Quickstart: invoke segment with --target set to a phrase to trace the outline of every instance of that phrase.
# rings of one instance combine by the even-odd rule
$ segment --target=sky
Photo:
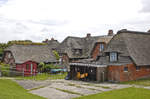
[[[0,42],[6,42],[12,40],[31,40],[35,42],[40,42],[46,39],[51,39],[52,37],[60,42],[64,40],[68,36],[72,36],[85,37],[87,33],[91,33],[92,36],[107,35],[109,29],[113,29],[115,34],[118,30],[125,29],[139,31],[148,31],[150,28],[150,0],[0,0]]]

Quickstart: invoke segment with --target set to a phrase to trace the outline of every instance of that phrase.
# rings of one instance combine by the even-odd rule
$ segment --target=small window
[[[9,52],[8,57],[9,58],[11,58],[11,54]]]
[[[74,55],[82,55],[82,49],[74,49]]]
[[[26,64],[26,70],[29,70],[30,66],[29,68],[29,64]]]
[[[150,70],[150,66],[146,66],[146,69],[149,70]]]
[[[136,66],[136,71],[139,71],[140,69],[140,67],[138,66]]]
[[[104,44],[100,44],[100,51],[103,51],[104,49]]]
[[[110,55],[110,62],[114,62],[117,61],[117,53],[115,52],[111,52]]]
[[[124,67],[124,72],[128,72],[128,67]]]

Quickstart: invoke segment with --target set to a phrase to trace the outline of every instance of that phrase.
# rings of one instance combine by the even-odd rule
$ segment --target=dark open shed
[[[98,65],[90,64],[76,63],[70,63],[70,78],[73,79],[77,80],[92,81],[103,82],[107,80],[107,66],[105,65]]]

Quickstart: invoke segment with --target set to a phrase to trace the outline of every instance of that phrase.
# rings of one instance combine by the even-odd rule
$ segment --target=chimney
[[[88,38],[91,37],[91,34],[89,33],[88,32],[86,37]]]
[[[45,39],[45,42],[48,42],[48,39]]]
[[[48,42],[48,39],[44,39],[46,40],[41,42],[46,43]]]
[[[150,30],[146,31],[150,33]]]
[[[52,37],[51,40],[52,41],[55,39]]]
[[[109,30],[108,32],[108,36],[113,36],[114,35],[113,30]]]

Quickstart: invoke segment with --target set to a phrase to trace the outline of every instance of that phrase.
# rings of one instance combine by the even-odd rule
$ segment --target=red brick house
[[[150,50],[149,52],[150,44],[148,43],[150,40],[150,33],[148,32],[139,32],[135,31],[121,30],[113,38],[108,45],[107,49],[105,51],[105,56],[103,57],[102,55],[99,60],[99,61],[104,63],[108,65],[108,80],[110,81],[119,82],[133,80],[139,79],[141,78],[150,77],[150,63],[149,58],[150,60]]]
[[[91,58],[91,59],[95,60],[98,55],[105,49],[107,43],[112,39],[113,35],[113,31],[111,30],[110,29],[108,35],[98,36],[90,36],[92,35],[88,33],[86,37],[80,38],[82,37],[70,37],[70,36],[68,37],[61,43],[60,44],[56,49],[62,58],[63,64],[68,67],[68,71],[69,69],[69,63],[72,62],[77,62],[83,59],[87,59]]]
[[[40,62],[49,63],[56,63],[58,62],[53,54],[52,49],[51,50],[50,46],[46,45],[13,45],[11,46],[6,49],[5,48],[4,55],[2,61],[7,64],[11,64],[9,65],[17,71],[16,73],[24,73],[25,76],[32,75],[36,74],[37,72],[37,67]]]
[[[89,73],[90,76],[90,71],[93,72],[93,77],[95,78],[95,82],[96,81],[102,82],[101,81],[120,82],[134,80],[150,77],[150,49],[150,44],[148,43],[150,40],[150,33],[148,32],[141,32],[135,31],[121,30],[111,39],[106,48],[97,58],[96,61],[86,60],[79,63],[75,62],[70,63],[71,78],[73,79],[76,78],[76,73],[78,72],[85,73]]]

